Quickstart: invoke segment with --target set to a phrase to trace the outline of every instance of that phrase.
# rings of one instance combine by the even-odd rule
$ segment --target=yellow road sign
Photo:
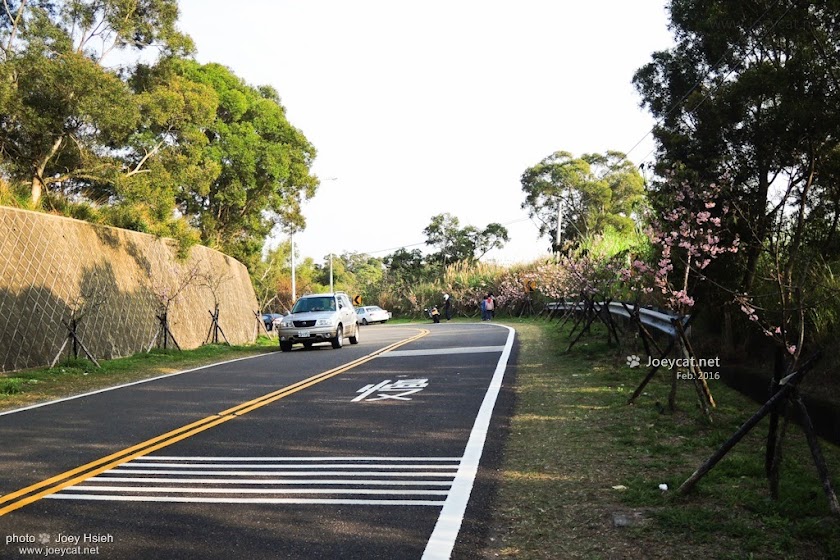
[[[526,280],[524,283],[526,293],[530,293],[536,290],[537,286],[537,284],[535,280],[531,279],[532,280]]]

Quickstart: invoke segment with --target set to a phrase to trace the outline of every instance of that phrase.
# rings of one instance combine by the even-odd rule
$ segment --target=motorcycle
[[[436,306],[430,309],[428,308],[424,309],[424,311],[431,320],[435,323],[440,323],[440,314]]]

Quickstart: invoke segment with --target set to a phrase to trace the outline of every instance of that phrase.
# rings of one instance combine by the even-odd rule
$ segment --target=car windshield
[[[322,297],[302,298],[295,303],[292,313],[296,313],[322,311],[336,311],[335,300],[331,297]]]

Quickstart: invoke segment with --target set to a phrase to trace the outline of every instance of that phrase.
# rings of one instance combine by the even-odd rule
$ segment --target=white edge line
[[[120,385],[105,388],[81,394],[45,402],[7,411],[0,412],[0,416],[3,416],[35,409],[64,402],[83,398],[111,391],[155,381],[166,378],[173,377],[200,370],[250,359],[268,356],[269,354],[259,354],[210,364],[186,370],[166,374]]]
[[[443,505],[444,501],[410,500],[366,500],[344,499],[332,499],[260,498],[251,499],[247,498],[216,498],[143,496],[77,495],[53,494],[45,497],[47,499],[107,501],[161,502],[184,503],[213,503],[236,504],[299,504],[308,505],[312,504],[339,505],[386,506],[435,506],[439,507]]]
[[[496,400],[500,391],[515,337],[515,329],[504,325],[493,325],[508,329],[509,333],[505,346],[478,413],[463,454],[463,458],[448,496],[441,511],[423,554],[422,560],[448,560],[453,550],[464,516],[478,468]]]

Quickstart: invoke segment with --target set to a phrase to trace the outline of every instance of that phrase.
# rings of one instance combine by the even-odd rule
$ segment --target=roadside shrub
[[[9,395],[17,394],[23,391],[22,387],[24,380],[20,378],[7,378],[0,381],[0,394]]]

